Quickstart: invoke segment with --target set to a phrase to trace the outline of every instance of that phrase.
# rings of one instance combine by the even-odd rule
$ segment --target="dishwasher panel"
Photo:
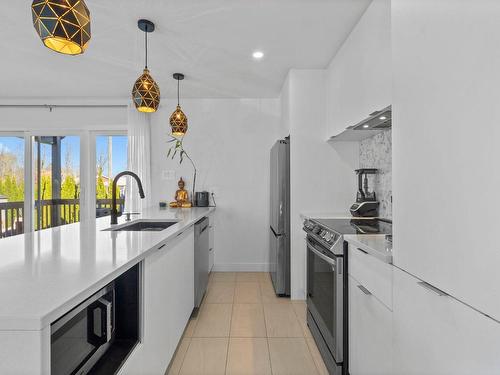
[[[209,272],[208,270],[209,266],[209,221],[207,216],[196,223],[194,230],[195,240],[194,249],[195,291],[194,290],[195,299],[194,304],[197,309],[200,305],[207,288]]]

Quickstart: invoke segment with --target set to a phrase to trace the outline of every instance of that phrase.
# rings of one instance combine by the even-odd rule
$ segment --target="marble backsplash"
[[[392,135],[391,130],[387,130],[370,138],[364,140],[360,142],[360,153],[359,158],[360,168],[375,168],[379,170],[378,174],[373,176],[369,176],[369,188],[374,190],[380,203],[379,212],[379,216],[388,219],[392,219]]]

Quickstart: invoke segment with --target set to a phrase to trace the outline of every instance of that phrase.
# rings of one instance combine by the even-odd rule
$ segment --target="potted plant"
[[[172,135],[169,135],[170,137],[169,143],[173,144],[168,151],[167,158],[171,157],[173,161],[178,154],[179,158],[179,164],[182,164],[185,158],[189,160],[192,165],[194,171],[192,191],[192,199],[194,202],[195,192],[195,187],[196,183],[197,171],[196,167],[193,161],[189,155],[184,148],[183,143],[183,138],[177,138]]]

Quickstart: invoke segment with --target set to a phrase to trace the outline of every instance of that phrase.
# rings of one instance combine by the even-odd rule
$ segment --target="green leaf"
[[[180,160],[179,164],[182,164],[185,152],[185,151],[182,150],[180,154]]]
[[[167,158],[170,156],[172,149],[171,147],[168,151],[167,156]]]
[[[177,140],[174,138],[173,138],[169,140],[168,143],[171,143]]]
[[[174,159],[177,153],[177,149],[176,149],[173,154],[172,157],[172,161]]]

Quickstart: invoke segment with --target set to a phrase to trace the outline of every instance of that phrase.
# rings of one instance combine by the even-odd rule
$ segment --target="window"
[[[55,129],[47,133],[36,130],[0,132],[0,239],[28,232],[65,225],[78,222],[82,219],[110,215],[112,181],[119,172],[127,170],[128,139],[126,130],[101,131]],[[117,209],[123,212],[126,185],[125,177],[117,182]]]
[[[33,141],[33,149],[34,161],[33,165],[34,175],[34,202],[33,225],[35,230],[44,229],[74,223],[80,221],[80,136],[34,136]]]
[[[127,155],[128,139],[126,135],[98,135],[96,138],[96,217],[102,217],[110,214],[112,194],[112,183],[115,176],[122,171],[127,170]],[[126,182],[125,178],[121,178],[117,183],[117,209],[120,213],[124,211],[124,206]]]
[[[22,136],[0,136],[0,238],[24,233],[24,228],[23,222],[24,216],[24,137]]]

